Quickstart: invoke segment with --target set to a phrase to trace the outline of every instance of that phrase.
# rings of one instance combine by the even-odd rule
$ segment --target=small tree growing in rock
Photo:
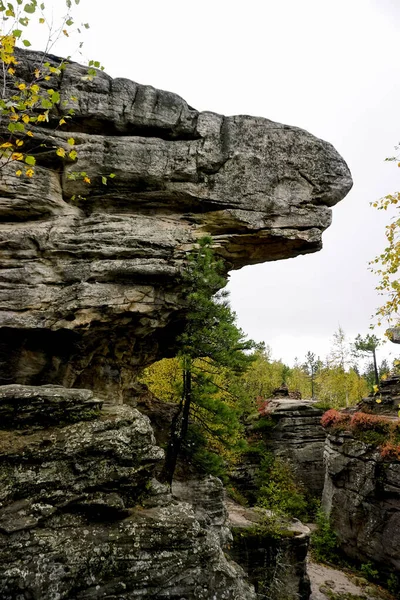
[[[376,354],[376,349],[381,344],[380,340],[376,336],[371,334],[367,334],[364,338],[359,334],[358,334],[355,340],[354,345],[354,353],[358,356],[372,356],[375,382],[375,386],[379,389],[379,377],[377,361]]]
[[[244,333],[235,324],[236,316],[229,305],[226,292],[215,292],[226,285],[223,262],[216,258],[211,248],[211,238],[203,238],[199,243],[199,248],[191,253],[187,267],[183,274],[187,296],[187,308],[185,329],[178,339],[183,381],[182,394],[177,413],[172,423],[171,432],[161,479],[171,485],[182,444],[187,435],[191,410],[194,405],[201,408],[201,404],[205,399],[204,388],[207,384],[207,378],[195,364],[196,360],[203,359],[208,364],[207,359],[216,365],[229,368],[236,373],[243,372],[253,359],[246,351],[254,348],[254,342],[245,339]],[[217,404],[213,410],[218,410]]]

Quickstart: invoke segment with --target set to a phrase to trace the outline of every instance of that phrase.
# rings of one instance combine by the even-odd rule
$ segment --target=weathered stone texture
[[[324,445],[326,436],[320,422],[323,411],[314,407],[313,402],[299,399],[275,397],[268,400],[268,414],[255,420],[247,429],[247,435],[252,444],[262,441],[266,449],[290,463],[297,481],[302,484],[309,494],[320,498],[323,490],[325,474],[323,459]],[[232,470],[231,479],[240,490],[254,500],[256,493],[256,485],[259,465],[263,455],[250,452],[241,463]],[[259,426],[266,420],[266,427]]]
[[[326,477],[323,496],[323,507],[330,516],[333,528],[338,533],[342,550],[351,558],[363,563],[374,562],[380,565],[381,575],[392,572],[400,573],[400,461],[383,460],[375,447],[353,439],[350,434],[336,436],[329,435],[325,446]]]
[[[225,524],[226,513],[222,503],[222,487],[219,482],[207,481],[199,483],[204,507],[215,506],[213,518],[193,509],[188,503],[175,501],[165,487],[152,478],[156,463],[162,459],[164,453],[156,446],[149,420],[132,407],[108,405],[89,421],[45,428],[36,422],[17,431],[0,430],[0,597],[4,600],[78,600],[100,598],[111,600],[155,599],[196,600],[254,600],[255,596],[240,567],[225,557],[221,544],[230,536]],[[54,389],[61,407],[73,397],[76,409],[85,410],[90,391]],[[14,412],[26,415],[26,405],[19,400],[33,397],[31,388],[13,386],[15,393]],[[57,398],[47,390],[39,389],[41,404],[36,407],[37,412],[53,412]],[[10,386],[6,393],[9,403],[13,403]]]
[[[321,249],[321,234],[331,222],[331,206],[343,198],[351,187],[351,176],[345,163],[331,145],[302,130],[257,117],[241,116],[226,117],[209,112],[199,113],[177,95],[99,73],[92,82],[82,80],[86,68],[72,62],[59,81],[61,100],[68,103],[49,119],[55,128],[63,111],[73,108],[76,116],[58,130],[36,127],[33,151],[37,159],[36,176],[30,180],[13,176],[13,167],[3,169],[0,184],[0,382],[34,385],[51,383],[93,389],[102,397],[127,398],[137,368],[163,355],[172,340],[184,301],[177,277],[187,253],[201,236],[212,234],[215,251],[225,259],[227,270],[248,264],[290,257]],[[54,154],[55,147],[66,146],[69,136],[74,135],[78,162],[65,162]],[[19,56],[18,75],[27,80],[38,55],[27,51]],[[67,179],[73,171],[87,171],[92,185]],[[101,175],[116,174],[106,187],[101,182]]]
[[[310,593],[310,583],[307,572],[306,560],[309,542],[310,530],[296,519],[292,521],[281,521],[268,510],[245,508],[232,502],[228,502],[229,522],[233,536],[233,542],[229,549],[230,556],[244,568],[248,574],[250,581],[254,584],[258,600],[308,600]]]

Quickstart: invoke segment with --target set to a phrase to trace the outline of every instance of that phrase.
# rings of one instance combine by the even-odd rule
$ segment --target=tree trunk
[[[376,354],[375,347],[372,351],[373,357],[374,370],[375,382],[378,388],[379,388],[379,376],[377,366]]]
[[[182,396],[177,413],[172,421],[171,428],[170,438],[167,449],[164,465],[159,478],[161,482],[166,483],[171,487],[173,479],[179,454],[181,449],[182,443],[186,436],[188,427],[191,403],[192,382],[191,363],[190,358],[185,358],[183,372],[183,389]]]

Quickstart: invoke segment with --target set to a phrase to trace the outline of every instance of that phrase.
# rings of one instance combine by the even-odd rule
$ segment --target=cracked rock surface
[[[0,182],[0,383],[30,385],[53,384],[94,390],[102,397],[109,395],[121,402],[128,395],[136,369],[162,356],[173,339],[180,319],[184,298],[177,277],[188,252],[199,238],[212,234],[214,250],[225,260],[227,270],[265,261],[287,258],[321,249],[321,235],[331,222],[331,206],[341,200],[353,185],[347,165],[331,145],[298,128],[257,117],[220,115],[210,112],[198,112],[177,95],[99,72],[92,82],[82,80],[86,68],[72,62],[58,84],[62,103],[46,128],[36,127],[32,151],[37,159],[36,177],[16,180],[12,167],[3,170]],[[21,52],[17,75],[28,81],[37,56],[35,52]],[[54,154],[55,147],[68,147],[67,139],[73,135],[78,156],[77,163],[66,162]],[[63,127],[56,129],[60,116],[72,107],[76,115]],[[67,179],[73,171],[87,172],[92,184]],[[116,174],[104,186],[101,177]]]
[[[383,459],[375,446],[356,440],[349,434],[342,435],[328,435],[325,450],[326,473],[322,504],[331,520],[332,526],[339,536],[341,549],[351,558],[363,563],[372,562],[379,565],[383,574],[400,573],[400,461]]]
[[[255,600],[254,591],[241,568],[226,557],[223,550],[229,530],[225,527],[226,514],[222,502],[222,485],[217,479],[200,485],[203,504],[215,506],[212,523],[204,512],[195,511],[188,502],[174,500],[166,487],[153,479],[155,466],[163,457],[163,451],[156,446],[149,419],[132,407],[109,404],[87,415],[87,402],[96,402],[91,391],[56,388],[39,388],[34,396],[31,387],[7,386],[0,393],[14,408],[15,415],[21,414],[20,429],[11,431],[0,422],[0,599],[5,600],[76,600],[91,599],[124,600],[142,599],[167,600]],[[61,408],[73,401],[74,411],[70,415],[68,424],[44,426],[47,413],[53,414],[57,401]],[[79,407],[88,421],[80,421]],[[37,411],[37,419],[24,418]]]

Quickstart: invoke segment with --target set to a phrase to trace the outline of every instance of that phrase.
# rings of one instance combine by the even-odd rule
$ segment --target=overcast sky
[[[81,0],[79,9],[82,20],[91,23],[84,47],[87,57],[101,61],[112,76],[121,76],[178,93],[197,109],[223,113],[256,115],[301,127],[332,143],[347,161],[354,179],[354,187],[347,197],[333,209],[333,224],[324,235],[324,247],[321,252],[288,260],[247,267],[232,273],[229,286],[232,305],[238,316],[239,324],[249,336],[271,345],[274,357],[292,363],[295,356],[302,358],[309,349],[323,357],[328,352],[332,335],[340,323],[349,338],[368,332],[371,317],[380,301],[375,291],[376,278],[368,272],[368,262],[385,246],[384,227],[389,217],[369,207],[371,202],[400,188],[399,171],[394,163],[385,163],[384,158],[394,153],[394,146],[400,141],[399,120],[400,89],[398,39],[400,16],[400,0],[285,0],[204,0],[197,2],[190,0],[113,0],[107,3],[96,0]],[[388,343],[385,353],[400,354],[396,347]]]

